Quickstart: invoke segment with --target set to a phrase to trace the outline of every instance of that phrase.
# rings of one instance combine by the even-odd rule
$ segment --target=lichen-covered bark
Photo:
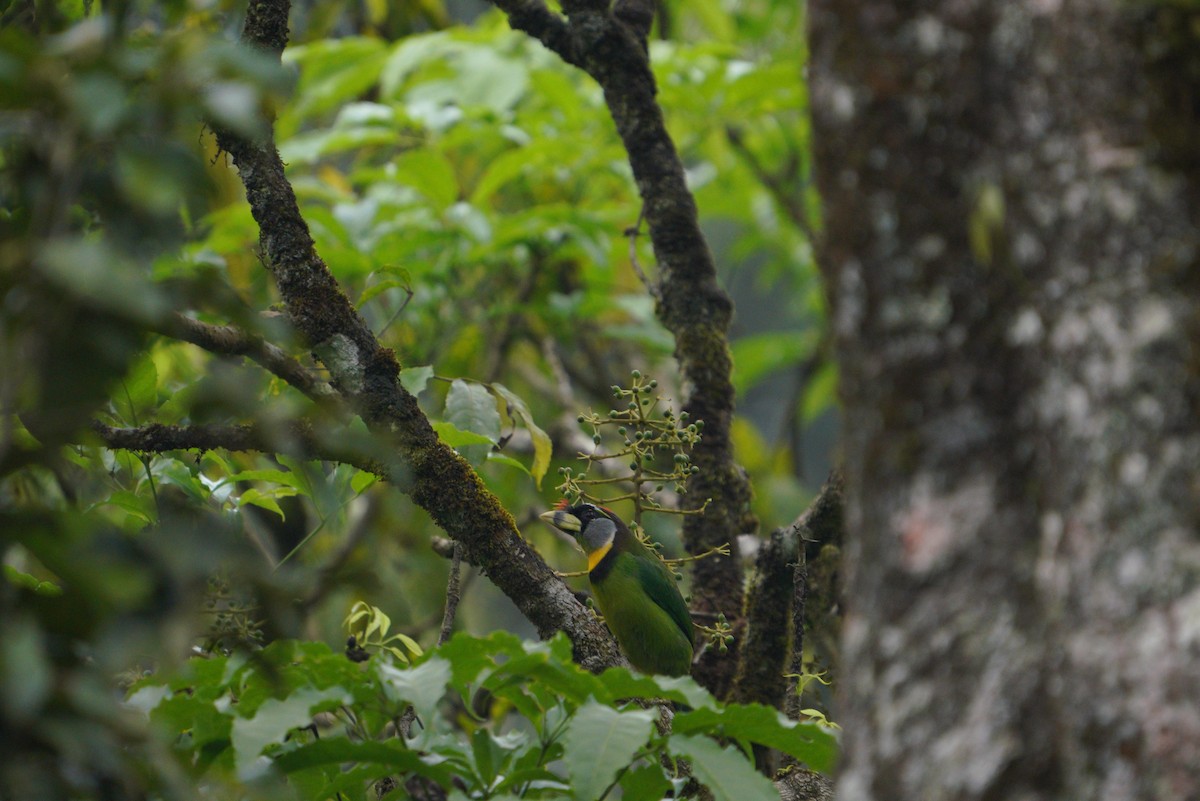
[[[785,686],[784,671],[787,661],[794,566],[800,550],[796,531],[789,527],[777,530],[763,543],[757,556],[754,574],[747,593],[746,612],[746,633],[730,699],[739,703],[759,703],[782,709]]]
[[[596,671],[623,662],[613,639],[521,537],[512,518],[464,459],[438,439],[414,398],[397,381],[399,366],[392,351],[382,348],[319,257],[284,172],[272,135],[255,142],[218,130],[218,145],[231,155],[243,181],[253,216],[260,228],[260,243],[293,325],[329,370],[333,385],[378,435],[391,445],[402,466],[388,471],[389,477],[403,476],[401,486],[450,536],[464,545],[466,558],[480,566],[533,623],[542,637],[564,630],[572,640],[578,662]],[[286,44],[289,3],[285,0],[252,0],[248,10],[243,42],[278,55]]]
[[[1171,75],[1174,109],[1157,103],[1165,78],[1148,68],[1141,32],[1155,5],[1096,0],[958,1],[900,4],[882,0],[819,0],[812,4],[812,90],[819,184],[827,205],[824,262],[836,330],[845,415],[847,603],[842,683],[845,756],[838,794],[841,799],[1176,799],[1200,797],[1200,389],[1196,141],[1159,140],[1164,118],[1195,127],[1196,72]],[[1176,31],[1195,48],[1195,33]]]

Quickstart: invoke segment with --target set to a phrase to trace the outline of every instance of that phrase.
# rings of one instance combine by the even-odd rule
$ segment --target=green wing
[[[676,580],[667,567],[656,554],[648,551],[645,557],[637,560],[639,582],[653,602],[666,611],[672,620],[684,635],[688,643],[694,645],[693,626],[690,614],[679,591]]]

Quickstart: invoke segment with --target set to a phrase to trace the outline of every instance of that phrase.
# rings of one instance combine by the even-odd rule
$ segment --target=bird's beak
[[[574,534],[580,532],[581,528],[581,521],[575,516],[563,510],[557,509],[542,513],[539,518],[562,531]]]

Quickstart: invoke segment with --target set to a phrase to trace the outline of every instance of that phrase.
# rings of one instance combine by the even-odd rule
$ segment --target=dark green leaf
[[[648,764],[641,767],[635,768],[627,772],[621,777],[620,784],[623,791],[622,801],[661,801],[672,785],[664,775],[662,767],[657,764]]]
[[[451,777],[449,772],[444,766],[428,762],[415,752],[406,748],[395,739],[386,741],[354,741],[344,738],[328,738],[304,745],[274,757],[275,766],[286,773],[328,764],[369,763],[385,766],[395,773],[415,772],[435,780],[444,785],[448,785]]]

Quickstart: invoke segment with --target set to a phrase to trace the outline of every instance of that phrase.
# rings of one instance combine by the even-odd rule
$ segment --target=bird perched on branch
[[[597,605],[630,663],[642,672],[675,676],[689,674],[693,653],[693,626],[690,615],[671,572],[661,559],[635,536],[621,519],[608,509],[587,503],[570,506],[563,500],[556,508],[542,514],[540,518],[574,538],[587,556],[589,579]]]

